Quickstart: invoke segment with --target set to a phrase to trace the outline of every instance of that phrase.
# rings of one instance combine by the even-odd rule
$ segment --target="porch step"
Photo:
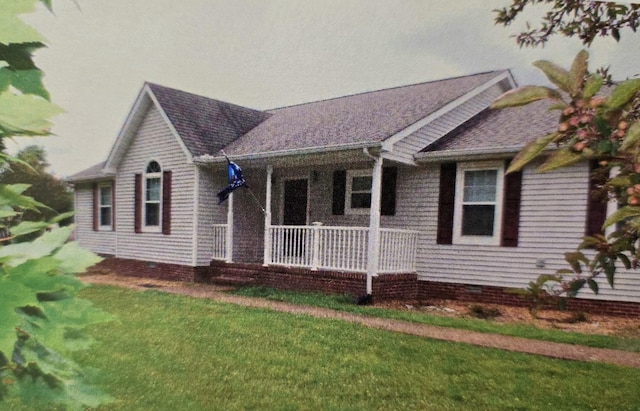
[[[221,276],[214,276],[209,279],[211,284],[221,285],[238,286],[242,286],[249,285],[255,281],[254,277],[238,276],[234,276],[225,275]]]

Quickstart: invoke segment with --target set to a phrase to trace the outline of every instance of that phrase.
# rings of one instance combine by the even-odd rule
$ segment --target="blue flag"
[[[217,195],[219,199],[219,204],[221,203],[229,197],[229,194],[239,187],[246,186],[246,182],[243,177],[241,168],[236,164],[228,159],[227,173],[228,171],[228,186],[218,193]]]

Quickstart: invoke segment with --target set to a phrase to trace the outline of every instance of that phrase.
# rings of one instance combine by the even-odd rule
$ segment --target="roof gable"
[[[138,96],[112,148],[105,165],[105,170],[114,173],[136,133],[150,106],[155,105],[158,109],[177,140],[183,149],[186,157],[190,160],[194,157],[217,152],[271,115],[267,113],[243,107],[151,83],[145,83]]]

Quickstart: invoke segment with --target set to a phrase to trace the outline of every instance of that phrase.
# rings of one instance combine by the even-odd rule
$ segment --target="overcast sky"
[[[47,147],[53,172],[65,177],[105,159],[143,83],[147,81],[258,109],[267,109],[361,92],[498,69],[510,68],[519,84],[542,83],[545,78],[530,64],[537,59],[548,59],[567,67],[582,47],[578,40],[556,37],[543,49],[520,49],[510,37],[518,27],[506,28],[494,26],[492,10],[509,4],[510,0],[381,0],[291,1],[229,0],[76,0],[79,8],[70,0],[55,0],[53,15],[44,9],[23,18],[47,38],[49,47],[36,53],[36,62],[46,73],[45,81],[53,100],[67,112],[55,118],[54,137],[16,140],[19,148],[35,143]],[[592,68],[611,64],[614,78],[621,79],[640,74],[640,33],[623,32],[622,42],[599,38],[590,50]]]

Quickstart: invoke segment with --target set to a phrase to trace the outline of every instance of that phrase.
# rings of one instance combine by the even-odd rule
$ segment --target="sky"
[[[500,69],[510,69],[519,85],[545,83],[545,77],[530,64],[541,58],[568,67],[582,45],[578,40],[555,36],[544,48],[519,48],[511,36],[524,26],[525,20],[512,27],[494,26],[492,9],[508,6],[510,0],[340,0],[294,1],[228,0],[55,0],[53,14],[40,5],[36,12],[22,17],[48,40],[48,47],[36,53],[35,62],[45,73],[45,83],[55,103],[66,111],[54,119],[53,137],[17,138],[13,151],[37,143],[46,148],[52,172],[61,177],[65,177],[105,160],[144,82],[148,81],[256,109],[268,109],[380,89]],[[589,50],[591,68],[610,65],[615,80],[640,75],[640,35],[625,31],[619,44],[609,38],[597,39]],[[535,10],[526,18],[535,24],[539,10]]]

